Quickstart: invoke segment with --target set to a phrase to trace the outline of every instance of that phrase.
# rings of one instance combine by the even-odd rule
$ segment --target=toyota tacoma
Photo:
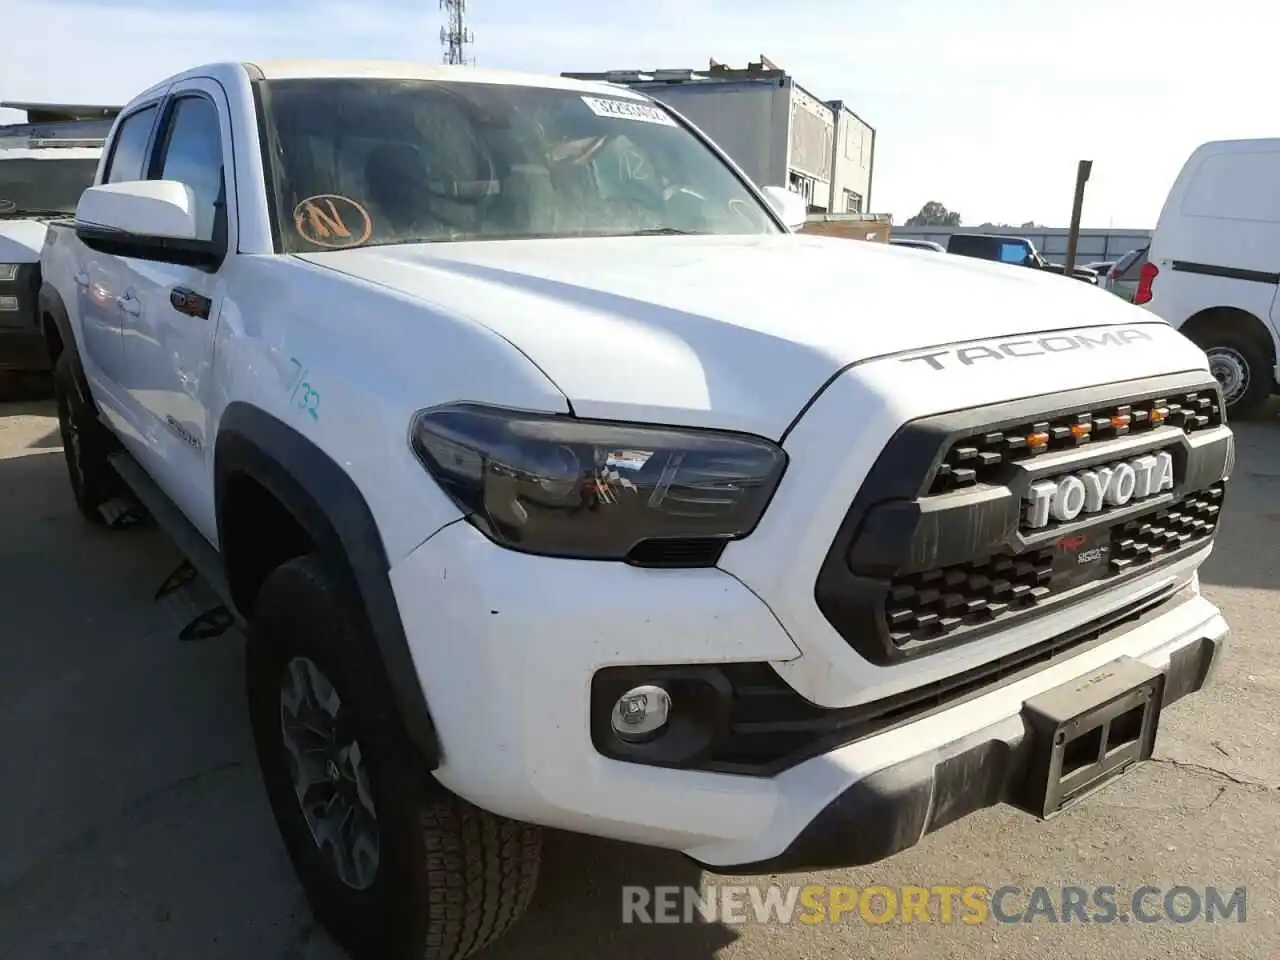
[[[292,863],[318,918],[355,957],[463,957],[499,935],[526,909],[540,869],[540,827],[556,828],[679,851],[713,872],[763,873],[875,863],[975,810],[1007,802],[1046,820],[1150,757],[1162,712],[1206,683],[1229,629],[1196,577],[1213,544],[1235,448],[1204,354],[1169,326],[1131,306],[1034,271],[796,233],[806,213],[792,193],[756,186],[704,135],[663,104],[619,86],[462,68],[369,63],[219,63],[184,72],[138,95],[117,117],[94,184],[44,242],[39,309],[55,369],[59,420],[74,498],[88,521],[113,525],[123,502],[167,531],[222,598],[223,621],[244,626],[248,707],[266,792]]]

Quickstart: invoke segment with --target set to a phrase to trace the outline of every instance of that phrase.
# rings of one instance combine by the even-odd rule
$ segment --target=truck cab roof
[[[449,82],[519,86],[571,91],[642,101],[651,99],[644,94],[621,85],[519,71],[407,61],[327,59],[266,59],[245,62],[224,61],[205,64],[168,77],[139,94],[122,109],[142,101],[153,99],[175,83],[203,77],[236,84],[233,78],[246,76],[255,81],[325,79],[357,79],[424,80],[443,83]]]

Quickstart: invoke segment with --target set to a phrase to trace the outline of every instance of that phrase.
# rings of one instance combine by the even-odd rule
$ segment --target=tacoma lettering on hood
[[[1123,346],[1139,341],[1152,341],[1152,335],[1136,327],[1091,334],[1058,335],[1035,338],[1022,338],[930,352],[902,358],[901,363],[925,362],[934,370],[948,369],[942,358],[951,358],[963,365],[971,365],[980,360],[1016,359],[1074,350]]]

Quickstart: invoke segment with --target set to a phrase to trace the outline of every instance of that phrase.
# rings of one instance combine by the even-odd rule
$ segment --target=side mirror
[[[75,226],[78,238],[91,248],[107,254],[215,269],[226,255],[224,246],[212,240],[199,239],[195,193],[186,185],[175,181],[152,180],[123,182],[89,187],[82,194],[76,209]]]
[[[802,196],[786,188],[778,186],[764,186],[761,191],[770,205],[788,227],[794,231],[798,230],[806,224],[808,215],[808,205]]]

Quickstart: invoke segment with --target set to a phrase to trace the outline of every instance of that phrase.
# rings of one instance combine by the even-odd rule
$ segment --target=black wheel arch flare
[[[260,408],[244,402],[232,402],[223,413],[215,446],[214,475],[219,541],[225,544],[223,503],[231,483],[238,474],[250,477],[275,498],[308,534],[321,553],[341,562],[363,607],[377,649],[369,651],[380,666],[400,725],[428,772],[439,767],[442,749],[416,672],[389,575],[390,564],[375,519],[355,482],[335,461],[302,434]],[[243,598],[232,595],[238,607]]]
[[[56,329],[62,351],[71,350],[73,357],[72,364],[86,397],[90,396],[80,359],[68,311],[61,295],[56,288],[46,281],[41,286],[37,295],[37,313],[51,363],[56,362],[57,354],[45,328],[44,317],[51,317]]]

